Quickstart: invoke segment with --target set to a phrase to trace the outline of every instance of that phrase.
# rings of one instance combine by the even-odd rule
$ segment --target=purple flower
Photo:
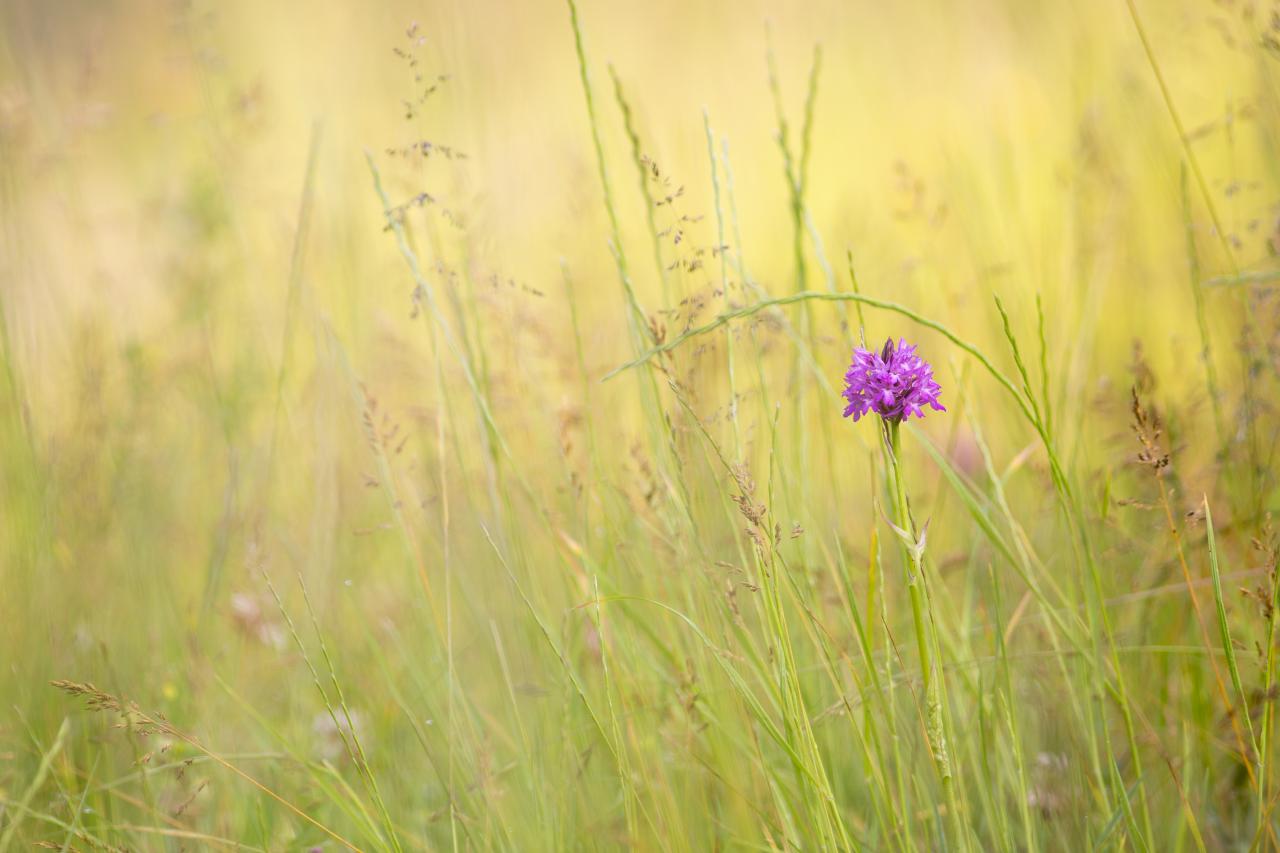
[[[927,405],[938,411],[946,411],[938,399],[942,388],[933,380],[932,367],[917,354],[915,346],[900,340],[896,347],[890,337],[879,354],[859,347],[854,350],[852,362],[845,376],[846,386],[842,394],[847,403],[843,415],[857,420],[872,410],[888,422],[897,423],[911,416],[924,417],[923,407]]]

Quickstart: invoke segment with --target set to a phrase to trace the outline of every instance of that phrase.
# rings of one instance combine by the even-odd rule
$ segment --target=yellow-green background
[[[360,822],[322,790],[324,757],[356,788],[361,774],[324,733],[324,707],[262,575],[271,576],[322,674],[326,671],[296,577],[300,572],[404,846],[693,849],[806,843],[766,768],[779,763],[734,685],[680,619],[653,607],[594,612],[598,588],[680,610],[737,659],[723,565],[743,555],[733,482],[707,442],[749,465],[807,590],[786,604],[814,719],[842,694],[821,676],[822,660],[857,659],[857,644],[832,576],[848,576],[861,603],[882,496],[875,424],[841,421],[837,392],[859,321],[852,303],[784,308],[812,349],[811,366],[778,324],[733,325],[738,424],[732,424],[725,330],[685,343],[669,366],[685,390],[644,369],[599,382],[636,352],[613,250],[624,251],[639,303],[670,339],[692,319],[797,287],[792,214],[767,59],[773,53],[791,153],[798,159],[814,45],[821,45],[805,191],[807,289],[850,291],[849,252],[862,290],[938,321],[1018,376],[992,295],[1003,299],[1039,395],[1043,359],[1057,441],[1092,529],[1106,598],[1141,715],[1155,837],[1102,805],[1134,782],[1125,752],[1110,796],[1083,769],[1088,746],[1123,737],[1114,707],[1086,732],[1062,708],[1064,692],[1105,705],[1036,629],[1010,633],[1023,756],[974,732],[989,682],[954,695],[976,843],[1042,846],[1248,844],[1258,817],[1236,799],[1240,768],[1207,660],[1223,656],[1210,596],[1202,601],[1216,648],[1205,651],[1151,477],[1133,461],[1129,389],[1138,378],[1175,454],[1170,501],[1198,578],[1209,573],[1197,507],[1207,494],[1221,528],[1227,604],[1251,685],[1261,684],[1256,607],[1236,592],[1269,576],[1251,541],[1273,501],[1275,318],[1266,283],[1280,216],[1277,8],[1261,2],[1137,2],[1151,57],[1124,0],[1072,3],[582,2],[578,13],[622,245],[612,241],[567,7],[555,2],[300,3],[4,2],[0,3],[0,364],[0,834],[22,816],[8,841],[62,840],[80,795],[97,810],[78,825],[104,843],[159,848],[158,825],[278,850],[324,839],[295,815],[206,761],[195,777],[137,770],[147,747],[49,686],[51,679],[88,681],[158,712],[353,837]],[[1004,391],[964,352],[897,315],[867,308],[867,337],[906,336],[934,363],[948,409],[919,428],[982,494],[993,494],[977,441],[988,447],[1037,561],[1082,609],[1092,595],[1036,436]],[[955,665],[992,656],[992,615],[1035,611],[919,442],[908,441],[905,460],[917,521],[925,519]],[[641,150],[684,195],[654,212],[659,230],[688,215],[681,244],[662,238],[663,264],[716,245],[717,212],[703,111],[734,180],[718,164],[729,293],[716,254],[661,281],[609,65],[625,88]],[[426,190],[439,204],[407,214],[408,235],[494,416],[483,424],[459,357],[423,305],[374,192],[367,151],[395,204]],[[850,733],[815,727],[845,815],[863,844],[895,846],[876,828]],[[976,787],[992,786],[988,812],[1013,812],[1038,783],[1015,772],[1066,755],[1064,807],[1027,834],[978,819]],[[908,671],[915,657],[891,529],[878,524],[895,636]],[[919,733],[906,722],[911,796],[900,819],[926,826],[934,783]],[[1246,272],[1263,283],[1202,286],[1225,435],[1214,426],[1193,292],[1201,283]],[[386,152],[424,138],[467,155],[410,162]],[[619,776],[633,777],[641,814],[627,826]],[[449,79],[407,119],[404,103],[440,74]],[[373,400],[386,449],[378,454],[361,423]],[[450,787],[469,792],[456,821],[443,817]],[[625,772],[606,760],[608,739],[631,755]],[[777,651],[763,624],[749,623],[765,658]],[[593,618],[620,624],[604,653]],[[711,697],[701,718],[685,707],[688,693]],[[1038,344],[1036,298],[1043,302],[1046,349]],[[740,259],[760,291],[743,293]],[[1009,585],[995,603],[989,569]]]

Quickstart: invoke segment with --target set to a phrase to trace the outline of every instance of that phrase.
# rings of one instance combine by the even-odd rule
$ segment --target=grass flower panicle
[[[1224,3],[1204,28],[1205,0],[1089,0],[1071,5],[991,3],[979,13],[870,14],[850,3],[774,3],[769,22],[701,0],[669,4],[670,27],[644,27],[621,2],[510,3],[476,0],[411,21],[381,13],[334,27],[343,0],[321,0],[285,46],[267,3],[237,0],[155,16],[144,2],[50,27],[38,1],[0,4],[0,650],[0,850],[291,849],[304,853],[685,848],[966,853],[1097,849],[1280,852],[1280,278],[1280,157],[1280,109],[1271,109],[1280,54],[1280,1]],[[112,67],[165,68],[178,67],[158,88]]]
[[[860,348],[854,350],[852,363],[845,375],[846,386],[842,395],[847,402],[843,415],[858,420],[871,410],[889,422],[900,422],[913,415],[923,419],[925,405],[937,411],[946,411],[939,399],[941,388],[934,379],[931,365],[917,354],[916,347],[900,339],[897,346],[890,337],[879,353]]]

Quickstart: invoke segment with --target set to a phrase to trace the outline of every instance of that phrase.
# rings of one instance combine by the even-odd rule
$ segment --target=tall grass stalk
[[[1197,4],[1135,0],[1055,7],[909,10],[775,9],[773,25],[689,6],[670,19],[569,0],[550,19],[533,7],[430,9],[384,44],[379,15],[335,17],[323,2],[295,23],[299,39],[263,41],[259,10],[227,0],[225,14],[179,13],[180,51],[162,58],[165,22],[130,14],[54,20],[34,4],[0,4],[0,688],[0,849],[664,850],[1275,850],[1280,555],[1268,514],[1278,498],[1280,327],[1274,89],[1280,30],[1247,4],[1218,4],[1210,27],[1177,28]],[[940,412],[902,426],[880,392],[884,433],[840,420],[840,372],[855,344],[908,338],[938,370]],[[897,379],[933,396],[932,372],[903,365]],[[327,106],[307,133],[317,84]],[[403,84],[388,97],[384,66]]]
[[[1248,767],[1253,767],[1253,758],[1260,755],[1247,694],[1240,675],[1235,648],[1231,635],[1222,585],[1219,557],[1211,509],[1207,495],[1201,499],[1205,515],[1206,540],[1212,581],[1215,606],[1222,645],[1222,650],[1237,698],[1237,705],[1228,705],[1227,714],[1233,718],[1241,717],[1252,755],[1241,756]],[[1265,810],[1260,775],[1251,773],[1251,777],[1257,786],[1258,798],[1259,826],[1263,825]]]
[[[1228,438],[1222,411],[1221,393],[1212,351],[1199,255],[1196,242],[1188,184],[1187,165],[1183,162],[1180,168],[1180,190],[1186,239],[1186,252],[1188,260],[1189,283],[1192,293],[1197,327],[1200,343],[1200,359],[1203,365],[1207,395],[1209,399],[1221,453],[1226,453]]]

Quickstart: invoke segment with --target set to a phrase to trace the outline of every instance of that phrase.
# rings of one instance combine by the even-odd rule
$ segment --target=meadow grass
[[[1280,538],[1273,526],[1280,368],[1279,11],[1252,4],[1097,0],[1063,9],[997,2],[886,10],[659,3],[648,13],[579,0],[349,13],[322,3],[283,42],[261,43],[282,14],[244,4],[171,10],[147,24],[148,3],[65,26],[41,4],[0,5],[0,827],[0,850],[57,849],[1200,850],[1280,848],[1275,719]],[[843,376],[855,345],[878,351],[886,338],[913,341],[933,364],[947,410],[901,424],[841,418]],[[150,44],[178,33],[167,60]]]

